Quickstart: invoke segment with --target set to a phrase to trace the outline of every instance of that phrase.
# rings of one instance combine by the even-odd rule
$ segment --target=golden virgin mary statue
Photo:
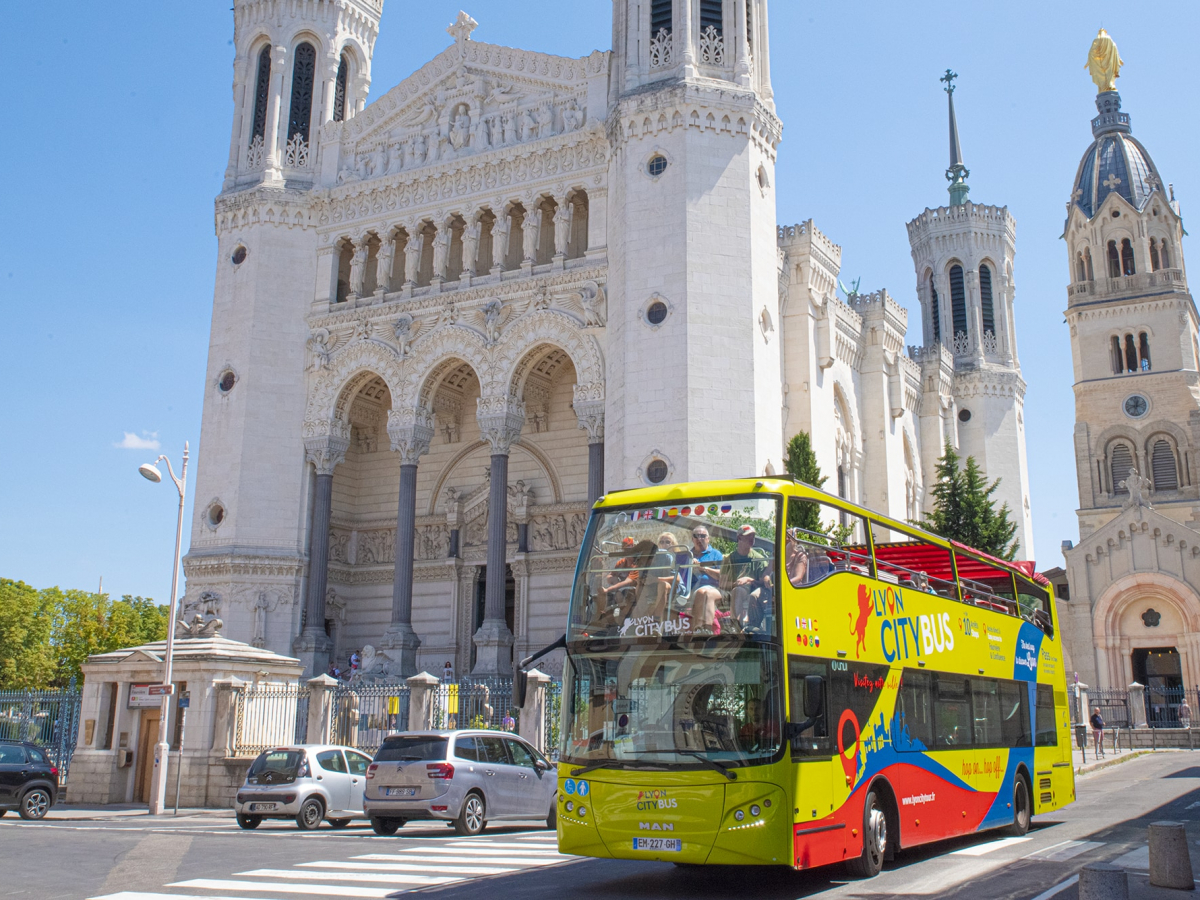
[[[1115,91],[1115,80],[1119,75],[1119,70],[1123,63],[1119,56],[1116,44],[1102,27],[1092,43],[1088,55],[1086,67],[1099,92]]]

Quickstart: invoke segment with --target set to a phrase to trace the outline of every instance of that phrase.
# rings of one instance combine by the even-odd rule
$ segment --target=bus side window
[[[898,751],[919,751],[932,748],[934,740],[930,673],[907,669],[903,671],[896,707],[897,723],[896,735],[893,739],[893,744]]]
[[[825,693],[822,704],[822,711],[813,725],[801,733],[791,735],[792,753],[796,756],[832,756],[832,743],[828,735],[829,683],[828,664],[824,661],[792,656],[789,660],[789,690],[790,698],[789,723],[796,725],[804,723],[809,718],[805,715],[807,676],[819,676],[822,680],[822,687]]]
[[[953,599],[958,597],[951,560],[950,550],[913,534],[888,527],[872,520],[871,525],[874,542],[875,560],[878,579],[909,589]]]
[[[865,542],[866,526],[862,517],[822,502],[792,497],[788,502],[785,556],[785,572],[792,585],[799,588],[812,585],[837,572],[847,571],[869,577],[871,570],[869,550]]]
[[[1005,747],[1031,747],[1030,719],[1028,708],[1028,697],[1027,682],[1000,681],[999,692],[1002,742]]]
[[[1018,599],[1021,615],[1043,631],[1048,636],[1053,638],[1054,632],[1048,597],[1044,591],[1018,578],[1017,581]]]
[[[1035,746],[1057,746],[1057,730],[1055,718],[1055,709],[1052,685],[1037,684],[1036,703]]]
[[[983,746],[1001,745],[1001,714],[999,700],[999,687],[996,679],[971,678],[974,733],[975,744]]]
[[[968,690],[968,681],[967,677],[937,673],[935,685],[935,744],[936,748],[971,746],[973,741],[973,730],[971,710],[971,700]]]

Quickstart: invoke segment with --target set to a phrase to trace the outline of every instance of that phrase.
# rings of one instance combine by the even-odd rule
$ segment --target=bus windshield
[[[628,760],[633,767],[716,765],[726,767],[766,762],[778,753],[781,743],[778,649],[768,644],[711,641],[671,649],[627,647],[614,651],[568,655],[564,679],[566,719],[561,757],[570,763],[592,764]]]
[[[572,598],[568,639],[614,638],[624,640],[775,634],[777,617],[777,531],[779,498],[755,496],[689,501],[595,513],[584,546]]]

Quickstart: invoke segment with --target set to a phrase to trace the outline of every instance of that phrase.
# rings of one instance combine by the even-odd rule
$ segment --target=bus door
[[[806,868],[840,860],[845,839],[840,830],[829,828],[835,809],[833,787],[836,768],[840,769],[835,759],[836,749],[829,729],[829,662],[823,659],[791,656],[789,660],[789,727],[791,766],[791,792],[793,800],[796,866]],[[819,703],[820,709],[816,716],[806,715],[806,709],[812,711],[814,703]],[[819,685],[813,678],[820,678],[820,699],[810,693]]]

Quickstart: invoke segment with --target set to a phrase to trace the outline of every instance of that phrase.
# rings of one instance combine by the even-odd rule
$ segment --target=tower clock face
[[[1124,411],[1129,418],[1141,418],[1148,412],[1149,406],[1148,400],[1143,396],[1139,394],[1135,394],[1130,396],[1125,400],[1123,405]]]

